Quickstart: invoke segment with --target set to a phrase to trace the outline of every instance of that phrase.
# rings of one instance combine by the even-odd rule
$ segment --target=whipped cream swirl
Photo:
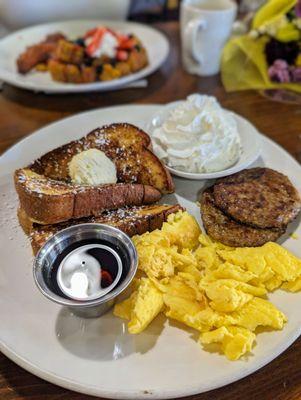
[[[102,38],[99,43],[98,47],[96,48],[92,54],[93,57],[98,58],[103,57],[101,56],[106,56],[110,58],[114,58],[115,57],[117,53],[118,42],[117,38],[110,32],[108,31],[103,34]],[[85,45],[88,46],[90,45],[93,39],[92,37],[88,37],[85,41]]]
[[[235,118],[231,113],[223,109],[214,97],[204,95],[194,94],[189,96],[186,100],[170,111],[168,117],[163,121],[162,125],[154,130],[152,135],[154,152],[169,166],[182,171],[194,173],[207,173],[221,171],[230,167],[239,159],[240,153],[240,138]]]

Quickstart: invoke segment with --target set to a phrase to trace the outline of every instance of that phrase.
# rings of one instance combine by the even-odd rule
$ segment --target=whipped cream
[[[86,185],[97,185],[115,183],[117,182],[117,173],[115,164],[105,155],[105,153],[97,149],[90,149],[81,152],[72,158],[69,164],[69,174],[73,183],[77,184]]]
[[[110,32],[108,31],[103,34],[103,35],[99,44],[99,45],[92,55],[93,57],[98,58],[102,56],[106,56],[110,58],[114,58],[115,57],[117,53],[118,42],[117,38]],[[88,37],[85,41],[85,45],[89,47],[89,45],[93,39],[93,37]]]
[[[239,159],[240,153],[240,139],[236,122],[234,116],[229,112],[223,109],[214,97],[204,95],[194,94],[189,96],[186,100],[170,111],[167,119],[163,121],[162,125],[154,130],[152,135],[154,152],[169,166],[182,171],[194,173],[207,173],[221,171],[231,166]]]

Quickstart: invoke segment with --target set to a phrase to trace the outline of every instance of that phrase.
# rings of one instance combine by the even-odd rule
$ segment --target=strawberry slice
[[[136,44],[136,40],[133,38],[127,38],[127,39],[123,41],[119,44],[118,48],[124,50],[129,50],[133,49]]]
[[[124,35],[124,34],[119,33],[117,34],[119,43],[120,44],[128,40],[129,39],[128,35]]]
[[[110,32],[118,41],[119,42],[123,41],[121,40],[126,40],[128,37],[125,35],[115,31],[110,28],[106,28],[108,32]]]
[[[84,38],[86,38],[90,37],[94,35],[98,28],[94,28],[90,30],[85,33]]]
[[[100,45],[104,34],[107,32],[107,29],[102,27],[98,28],[97,29],[92,36],[92,38],[91,43],[87,46],[86,51],[87,54],[92,57],[94,53]]]
[[[111,275],[108,271],[104,270],[101,270],[101,280],[103,281],[102,283],[104,287],[110,286],[113,282],[112,276]]]
[[[128,55],[127,51],[123,50],[118,50],[117,53],[116,57],[118,61],[126,61],[128,59]]]

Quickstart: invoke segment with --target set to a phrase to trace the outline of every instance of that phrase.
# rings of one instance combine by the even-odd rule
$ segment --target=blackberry
[[[89,57],[90,56],[85,56],[83,62],[86,66],[92,66],[93,64],[93,58]]]
[[[115,67],[117,63],[118,62],[116,58],[112,58],[110,61],[110,64],[113,66],[111,67]]]
[[[273,38],[267,43],[265,48],[266,58],[269,65],[273,65],[276,60],[280,59],[284,60],[290,65],[294,64],[295,60],[298,55],[300,50],[298,42],[294,41],[288,42],[281,42]]]
[[[74,43],[80,46],[85,47],[85,42],[83,38],[78,38],[78,39],[74,41]]]
[[[97,67],[96,65],[96,71],[97,75],[100,75],[103,71],[103,66],[102,65],[98,65]]]

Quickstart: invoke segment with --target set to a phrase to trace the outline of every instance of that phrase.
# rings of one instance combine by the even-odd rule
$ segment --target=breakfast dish
[[[261,137],[253,126],[248,128],[253,129],[252,138],[244,134],[245,130],[244,123],[238,116],[222,107],[214,96],[192,94],[182,101],[173,102],[163,107],[159,112],[154,114],[146,129],[151,136],[154,152],[165,164],[169,171],[174,175],[189,179],[201,180],[217,178],[230,175],[247,167],[260,156]]]
[[[100,223],[117,227],[132,237],[138,254],[139,264],[131,295],[113,308],[115,315],[129,320],[128,329],[130,334],[142,333],[160,312],[201,332],[199,342],[205,346],[214,343],[220,344],[221,351],[231,360],[236,360],[250,352],[254,346],[257,328],[282,329],[287,320],[284,314],[262,297],[284,284],[287,290],[295,291],[301,277],[301,261],[274,243],[285,231],[288,224],[300,213],[301,201],[299,194],[286,176],[269,168],[251,168],[220,179],[202,193],[201,210],[204,226],[209,236],[204,235],[196,220],[179,205],[149,205],[159,200],[163,194],[174,192],[174,184],[163,164],[150,150],[151,138],[136,126],[125,123],[116,123],[95,129],[85,137],[50,151],[28,166],[15,172],[15,184],[19,199],[18,219],[25,233],[29,235],[34,254],[54,235],[65,228],[84,223]],[[174,118],[188,122],[191,116],[197,120],[203,112],[207,133],[223,112],[212,98],[195,98],[187,98],[199,111],[185,105],[174,110]],[[185,151],[191,144],[189,131],[186,142],[182,142],[177,154],[181,157],[186,153],[188,165],[197,166]],[[217,144],[220,155],[215,157],[210,146],[208,156],[203,154],[205,161],[215,159],[216,165],[226,149]],[[233,152],[239,141],[235,119],[229,119],[228,123],[234,130],[234,147],[230,146],[229,153]],[[178,136],[177,128],[170,119],[165,126],[165,133],[169,131],[172,140]],[[254,270],[253,260],[257,258],[265,266]],[[155,131],[152,139],[164,140],[164,136]],[[90,272],[91,285],[98,287],[93,276]],[[202,162],[196,149],[195,160]],[[208,102],[212,110],[206,114]],[[277,262],[284,266],[280,271]],[[225,124],[219,127],[224,132]]]
[[[148,76],[160,67],[167,58],[169,50],[169,43],[165,35],[150,26],[126,21],[110,21],[93,19],[57,22],[34,26],[10,34],[0,40],[0,79],[12,85],[37,92],[52,93],[74,93],[96,91],[108,91],[116,89]],[[96,27],[104,27],[125,37],[132,34],[142,45],[133,50],[125,49],[125,53],[119,53],[119,58],[128,55],[128,60],[118,61],[111,50],[115,42],[109,34],[105,35],[105,44],[106,49],[110,48],[110,57],[105,60],[100,56],[95,59],[85,53],[82,41],[74,43],[77,38],[81,38]],[[19,73],[16,61],[27,48],[31,48],[25,56],[21,58],[19,62],[21,71],[30,71],[26,73]],[[44,64],[56,48],[60,61],[51,57],[51,63]],[[94,62],[100,58],[102,66],[87,65]],[[84,61],[80,61],[84,52]],[[38,65],[34,69],[30,70],[34,65]]]
[[[195,394],[226,385],[255,371],[283,352],[300,334],[300,314],[296,305],[300,298],[301,267],[299,239],[301,232],[298,210],[301,175],[300,166],[281,148],[263,136],[261,158],[258,162],[265,180],[263,213],[269,227],[259,228],[256,220],[241,220],[233,213],[230,186],[239,199],[252,188],[256,198],[262,178],[257,181],[255,172],[241,172],[242,188],[249,176],[247,189],[239,192],[237,178],[229,177],[229,192],[225,180],[216,181],[219,197],[222,193],[222,210],[214,198],[214,186],[207,190],[198,182],[174,178],[175,193],[166,176],[166,169],[151,156],[152,182],[143,181],[136,162],[138,153],[135,149],[130,170],[137,172],[136,179],[131,180],[131,173],[122,175],[122,160],[115,156],[115,144],[111,143],[108,148],[93,146],[84,134],[100,124],[106,124],[105,132],[115,121],[126,121],[126,132],[137,132],[160,110],[161,106],[124,106],[97,110],[71,117],[49,126],[22,141],[0,158],[0,249],[3,259],[0,282],[1,289],[0,310],[1,315],[0,350],[24,368],[51,382],[83,393],[112,398],[173,398]],[[130,288],[123,292],[114,310],[94,320],[75,317],[69,309],[60,307],[42,296],[36,288],[31,274],[32,252],[28,235],[35,253],[57,231],[82,222],[100,222],[119,227],[131,236],[139,255],[139,268]],[[87,208],[87,216],[56,223],[46,223],[50,214],[36,222],[21,205],[12,183],[12,174],[25,169],[61,186],[81,187],[85,191],[94,187],[117,187],[121,185],[149,185],[161,198],[162,204],[125,205],[123,197],[117,209]],[[145,135],[127,134],[120,127],[118,139],[129,137],[124,150],[132,149],[134,137],[144,143]],[[239,132],[252,137],[254,130],[243,118],[235,116]],[[210,218],[210,231],[205,234],[202,224],[205,214]],[[129,381],[127,373],[116,380],[116,370],[127,370],[135,379]],[[197,200],[206,199],[206,211],[201,214]],[[242,218],[247,218],[246,208],[253,204],[247,196]],[[281,245],[273,242],[285,229],[287,234],[282,237]],[[282,198],[285,204],[280,214],[275,213]],[[233,241],[231,246],[221,243],[228,235]],[[222,232],[223,237],[215,240],[213,232]],[[247,238],[248,244],[239,244],[239,237]],[[283,222],[279,227],[274,223],[280,215]],[[112,201],[108,198],[103,207],[112,207]],[[19,207],[18,218],[26,236],[15,219]],[[279,196],[273,196],[279,184]],[[52,348],[44,358],[45,348]],[[297,217],[292,224],[286,225],[293,217]],[[277,185],[271,177],[276,176]]]
[[[166,317],[176,320],[200,332],[199,343],[205,347],[214,343],[220,345],[216,350],[220,350],[229,360],[236,360],[253,350],[258,327],[281,330],[287,320],[286,316],[266,298],[267,293],[285,285],[286,290],[295,292],[295,287],[300,284],[301,274],[301,261],[279,245],[270,242],[261,247],[253,248],[231,248],[213,241],[202,233],[196,220],[186,212],[180,211],[175,214],[171,214],[160,230],[134,237],[133,240],[138,252],[140,276],[134,283],[135,288],[131,296],[115,306],[114,311],[115,315],[128,320],[128,329],[131,334],[141,333],[159,313],[164,313]]]
[[[97,81],[107,81],[131,74],[137,72],[147,66],[148,62],[147,54],[146,50],[140,40],[134,34],[122,34],[107,27],[103,26],[98,26],[86,32],[80,37],[72,40],[60,32],[47,35],[45,39],[40,43],[29,46],[24,52],[20,54],[16,62],[19,73],[24,74],[28,73],[34,69],[44,72],[49,72],[53,80],[61,82],[78,84],[83,83],[89,83]]]
[[[204,226],[208,234],[213,238],[227,245],[245,247],[259,246],[270,241],[276,241],[286,230],[288,225],[299,213],[301,209],[301,199],[299,193],[286,176],[274,170],[267,168],[250,168],[219,180],[202,194],[201,203],[201,209]]]

